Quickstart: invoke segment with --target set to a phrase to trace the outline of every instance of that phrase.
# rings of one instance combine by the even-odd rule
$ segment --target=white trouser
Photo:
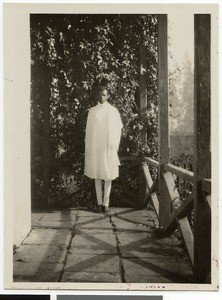
[[[102,180],[100,179],[95,179],[95,186],[97,199],[98,205],[103,205],[107,207],[109,207],[110,194],[111,190],[112,180],[104,180],[104,196],[102,199]]]

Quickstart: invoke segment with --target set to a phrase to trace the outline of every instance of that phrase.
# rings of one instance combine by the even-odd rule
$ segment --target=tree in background
[[[182,70],[181,69],[177,64],[174,69],[169,72],[169,107],[170,105],[169,112],[170,128],[171,132],[173,132],[177,130],[179,125],[178,126],[179,120],[183,119],[184,111],[184,107],[185,103],[183,103],[181,95]]]
[[[186,54],[183,62],[181,66],[176,65],[174,69],[170,71],[169,78],[169,88],[170,104],[171,130],[181,132],[193,133],[193,126],[194,104],[194,79],[193,66],[190,60]]]
[[[192,164],[193,160],[193,131],[194,123],[193,119],[194,113],[194,78],[193,67],[192,63],[187,55],[185,55],[183,62],[180,67],[177,64],[173,71],[171,69],[170,78],[170,116],[171,138],[171,155],[172,159],[186,168],[186,164]]]
[[[183,68],[184,72],[184,77],[181,91],[182,99],[185,105],[185,112],[180,129],[182,130],[182,127],[184,131],[189,133],[193,133],[193,129],[194,125],[193,126],[194,118],[194,77],[193,66],[191,62],[187,56],[186,55]]]

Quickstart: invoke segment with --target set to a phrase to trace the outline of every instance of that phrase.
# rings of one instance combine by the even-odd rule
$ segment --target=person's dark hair
[[[100,85],[97,90],[98,92],[102,92],[102,91],[106,90],[108,95],[110,95],[110,91],[107,85]]]

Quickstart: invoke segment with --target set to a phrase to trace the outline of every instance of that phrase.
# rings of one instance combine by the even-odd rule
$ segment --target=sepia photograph
[[[11,237],[5,240],[6,261],[9,267],[5,272],[5,288],[109,290],[218,290],[218,240],[217,181],[214,164],[217,158],[217,116],[212,120],[212,115],[216,112],[218,99],[217,56],[217,5],[157,6],[142,5],[134,6],[59,5],[55,6],[16,4],[7,4],[4,8],[5,49],[9,49],[4,58],[5,66],[4,72],[6,129],[9,133],[4,149],[12,149],[6,154],[5,169],[7,189],[5,196],[5,233]],[[24,41],[15,42],[16,35],[23,30]],[[16,43],[16,48],[9,46]]]

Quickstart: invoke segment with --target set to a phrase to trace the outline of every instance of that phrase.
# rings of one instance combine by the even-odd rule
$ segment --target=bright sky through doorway
[[[173,55],[173,60],[169,59],[169,68],[171,69],[172,65],[176,64],[181,65],[184,61],[186,54],[193,65],[194,53],[194,14],[179,14],[168,14],[169,26],[168,32],[170,45],[169,46],[169,51],[171,51]]]

